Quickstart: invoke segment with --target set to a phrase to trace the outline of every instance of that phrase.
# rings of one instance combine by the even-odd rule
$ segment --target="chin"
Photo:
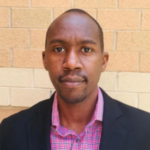
[[[59,91],[58,94],[63,101],[67,103],[74,104],[79,103],[83,101],[87,98],[87,93],[85,89],[83,92],[81,90],[77,92],[77,91],[72,89],[72,91],[69,91],[67,90],[63,92],[64,91]]]

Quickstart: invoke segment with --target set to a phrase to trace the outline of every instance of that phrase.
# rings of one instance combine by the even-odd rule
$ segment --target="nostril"
[[[64,69],[70,70],[81,69],[82,68],[82,64],[78,61],[65,61],[63,65]]]

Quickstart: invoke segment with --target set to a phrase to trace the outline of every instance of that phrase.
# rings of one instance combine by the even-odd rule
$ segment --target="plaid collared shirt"
[[[59,114],[57,104],[57,93],[55,93],[53,106],[52,111],[52,122],[50,138],[51,148],[53,150],[98,150],[100,145],[102,129],[103,111],[103,107],[104,107],[103,103],[104,103],[102,94],[100,89],[98,87],[98,98],[93,116],[91,120],[86,126],[84,130],[79,135],[77,134],[72,130],[66,128],[60,125]]]

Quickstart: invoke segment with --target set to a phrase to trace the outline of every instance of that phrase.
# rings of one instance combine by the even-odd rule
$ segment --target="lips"
[[[64,77],[60,80],[63,82],[83,82],[84,80],[84,78],[75,76],[74,77],[68,76]]]
[[[61,78],[61,81],[66,87],[73,88],[77,86],[79,86],[86,80],[84,78],[76,76],[68,76]]]

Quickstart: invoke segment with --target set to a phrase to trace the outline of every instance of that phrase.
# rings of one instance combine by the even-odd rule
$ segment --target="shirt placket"
[[[80,136],[77,136],[73,139],[70,150],[79,150],[80,144],[80,138],[81,140]]]

